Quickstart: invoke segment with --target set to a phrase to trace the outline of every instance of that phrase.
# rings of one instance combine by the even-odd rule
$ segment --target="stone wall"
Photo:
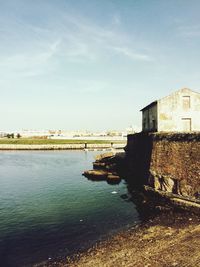
[[[129,180],[132,180],[133,185],[142,185],[146,184],[150,185],[156,189],[191,197],[199,198],[200,192],[200,133],[186,134],[175,133],[171,134],[151,133],[141,133],[133,135],[129,135],[126,149]]]

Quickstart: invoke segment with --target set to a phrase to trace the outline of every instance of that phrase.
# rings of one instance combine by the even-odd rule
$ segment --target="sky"
[[[180,88],[187,87],[198,92],[200,91],[200,0],[75,0],[0,0],[0,130],[25,129],[53,129],[102,131],[107,129],[121,130],[130,126],[141,127],[141,114],[139,110],[154,100],[161,98]]]

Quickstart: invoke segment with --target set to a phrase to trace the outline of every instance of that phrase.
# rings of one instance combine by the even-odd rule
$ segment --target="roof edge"
[[[183,87],[183,88],[177,90],[172,92],[172,93],[157,100],[152,102],[140,110],[141,111],[143,111],[158,103],[158,101],[159,101],[170,96],[171,95],[183,90],[186,89],[191,92],[193,93],[200,94],[199,92],[192,90],[191,89],[187,87]]]
[[[157,104],[158,101],[157,100],[152,102],[151,103],[140,110],[141,111],[143,111]]]

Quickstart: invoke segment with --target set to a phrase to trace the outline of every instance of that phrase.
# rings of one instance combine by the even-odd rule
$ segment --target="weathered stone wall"
[[[161,134],[157,133],[151,134],[140,133],[133,135],[129,135],[126,149],[129,179],[133,179],[133,184],[139,185],[148,184],[157,189],[169,192],[171,192],[186,196],[199,198],[200,188],[200,133],[186,134]]]

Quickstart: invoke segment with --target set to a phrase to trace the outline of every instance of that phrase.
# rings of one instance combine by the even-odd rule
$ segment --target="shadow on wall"
[[[139,134],[130,135],[128,136],[128,140],[127,145],[125,149],[126,153],[126,158],[127,170],[126,179],[129,184],[135,188],[138,188],[148,183],[148,179],[150,174],[150,167],[152,152],[153,143],[152,139],[148,134],[144,133],[137,133]]]

